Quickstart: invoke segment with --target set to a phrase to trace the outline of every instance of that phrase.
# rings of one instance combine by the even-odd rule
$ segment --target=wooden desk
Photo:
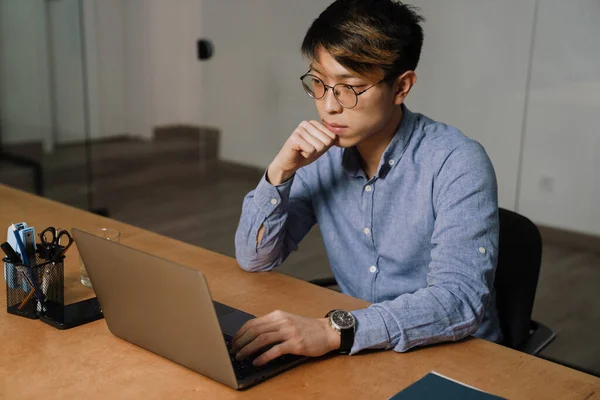
[[[433,370],[481,389],[510,399],[583,399],[600,398],[600,379],[481,340],[472,339],[459,343],[440,345],[401,354],[390,351],[348,356],[337,356],[309,362],[244,392],[237,392],[178,365],[117,338],[110,334],[103,320],[65,331],[59,331],[39,321],[25,319],[6,313],[6,298],[2,292],[0,303],[0,398],[91,399],[120,398],[173,399],[364,398],[386,399]],[[168,238],[122,223],[95,215],[0,185],[0,228],[4,229],[11,223],[25,221],[39,230],[51,225],[56,227],[90,229],[102,227],[115,228],[122,232],[122,243],[201,270],[206,276],[215,299],[257,315],[263,315],[277,308],[302,315],[320,317],[332,308],[355,309],[366,307],[368,303],[276,273],[244,273],[234,259]],[[68,303],[94,295],[79,283],[77,249],[70,249],[66,265],[66,287]]]

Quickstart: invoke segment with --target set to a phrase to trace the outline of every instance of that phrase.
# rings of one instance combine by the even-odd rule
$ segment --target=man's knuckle
[[[274,358],[276,358],[282,355],[282,351],[280,346],[274,346],[270,351],[271,354],[270,355]]]
[[[258,345],[263,346],[269,341],[269,337],[268,334],[262,334],[264,335],[260,335],[257,339]]]
[[[292,349],[294,353],[299,354],[297,353],[302,353],[304,349],[304,343],[300,340],[294,340],[292,344]]]
[[[263,340],[261,341],[264,343],[269,343],[273,341],[274,337],[274,333],[270,332],[270,333],[263,334],[262,337]]]

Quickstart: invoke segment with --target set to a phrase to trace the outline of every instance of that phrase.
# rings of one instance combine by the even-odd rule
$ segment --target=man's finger
[[[318,153],[324,152],[329,146],[330,148],[329,143],[325,143],[320,139],[316,137],[305,129],[306,130],[298,130],[298,134],[315,148]],[[330,139],[329,142],[331,141]]]
[[[246,322],[235,334],[232,339],[232,345],[236,345],[235,344],[248,330],[257,325],[260,325],[264,321],[266,317],[264,316],[252,319]]]
[[[285,333],[280,330],[275,331],[263,333],[256,337],[253,341],[248,344],[235,355],[238,360],[242,360],[246,358],[260,350],[266,347],[275,343],[281,342],[285,340]]]
[[[317,151],[314,146],[307,141],[298,133],[296,133],[295,138],[294,149],[301,152],[302,156],[306,158],[309,158]]]
[[[246,335],[247,331],[251,329],[258,329],[257,327],[261,325],[270,324],[280,321],[286,318],[286,313],[276,310],[266,315],[252,319],[248,321],[237,331],[232,339],[232,346],[237,347],[236,345],[242,336]]]
[[[261,366],[285,354],[291,353],[293,347],[290,340],[274,346],[270,349],[254,360],[253,363],[256,366]]]
[[[280,327],[280,323],[270,321],[265,323],[254,326],[248,329],[239,336],[236,340],[232,342],[232,350],[234,353],[239,351],[252,342],[259,336],[265,333],[277,331]]]
[[[310,120],[309,123],[322,132],[334,140],[337,139],[337,135],[329,130],[327,127],[320,122],[315,120]]]
[[[271,313],[260,317],[254,318],[246,322],[235,334],[232,339],[232,345],[235,346],[236,342],[250,329],[252,329],[260,325],[273,323],[274,319]]]
[[[311,122],[306,122],[302,124],[306,131],[324,143],[327,147],[331,147],[334,143],[337,136],[331,132],[329,132],[324,126],[322,130],[318,125],[317,121],[309,121]]]

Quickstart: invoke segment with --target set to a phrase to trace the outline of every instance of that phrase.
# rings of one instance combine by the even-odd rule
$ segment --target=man
[[[415,71],[423,43],[422,19],[412,7],[391,0],[339,0],[330,5],[309,28],[301,48],[310,63],[310,71],[301,78],[304,89],[314,99],[321,121],[302,121],[269,166],[257,188],[246,196],[236,238],[236,253],[239,264],[247,271],[268,271],[282,263],[315,223],[319,224],[333,273],[343,293],[375,303],[364,310],[339,310],[319,320],[277,311],[246,323],[234,337],[234,351],[241,360],[267,347],[271,347],[253,361],[258,366],[286,353],[318,357],[331,351],[354,354],[365,349],[389,349],[401,352],[417,346],[456,340],[472,335],[499,343],[501,337],[493,287],[498,245],[498,213],[496,177],[485,149],[453,128],[408,110],[403,103],[416,82]]]

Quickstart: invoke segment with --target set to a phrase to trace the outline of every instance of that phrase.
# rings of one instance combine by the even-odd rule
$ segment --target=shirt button
[[[372,191],[372,187],[369,185],[368,184],[365,188],[366,193],[367,192],[371,192]]]
[[[483,247],[481,247],[480,246],[479,251],[481,254],[485,254],[486,253],[486,249]]]
[[[368,228],[364,228],[363,232],[367,235],[371,234],[370,233],[370,229],[367,227]]]
[[[377,267],[375,266],[371,266],[369,269],[370,272],[373,273],[377,272]]]
[[[393,160],[389,160],[388,163],[391,167],[392,166],[395,164],[395,161],[392,159]]]
[[[278,204],[278,200],[274,198],[272,200],[271,198],[271,203],[272,205],[276,205]]]

